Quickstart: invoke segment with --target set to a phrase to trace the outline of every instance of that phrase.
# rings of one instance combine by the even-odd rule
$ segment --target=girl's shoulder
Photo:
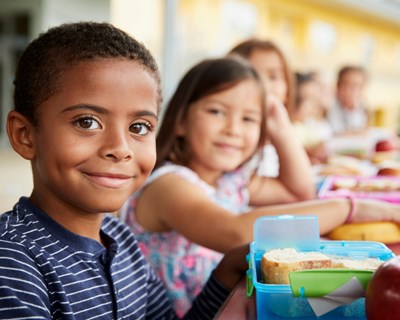
[[[169,162],[166,163],[152,172],[152,173],[146,182],[145,186],[148,185],[163,176],[169,174],[173,174],[178,176],[198,186],[207,192],[214,192],[214,188],[201,179],[198,174],[189,168],[185,166],[180,165]]]
[[[141,188],[129,197],[128,199],[119,211],[119,214],[122,220],[126,222],[130,225],[133,225],[128,220],[135,216],[130,213],[135,212],[137,203],[138,200],[147,187],[154,183],[156,183],[158,179],[166,175],[172,174],[178,176],[195,185],[202,189],[207,195],[211,196],[215,193],[215,189],[200,178],[194,171],[187,167],[169,162],[164,163],[164,164],[153,171],[148,178],[142,188]]]
[[[188,167],[172,163],[173,162],[166,162],[166,163],[154,170],[150,176],[149,180],[147,181],[154,180],[155,180],[164,175],[172,173],[193,180],[200,179],[198,175],[194,171],[189,168]]]

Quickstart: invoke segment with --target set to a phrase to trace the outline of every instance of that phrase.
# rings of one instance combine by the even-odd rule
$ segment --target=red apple
[[[389,320],[398,319],[400,312],[400,256],[397,256],[383,263],[375,272],[367,288],[365,301],[367,320]]]
[[[377,142],[375,146],[375,150],[376,152],[391,151],[396,149],[396,145],[395,144],[392,140],[386,139],[385,139]]]

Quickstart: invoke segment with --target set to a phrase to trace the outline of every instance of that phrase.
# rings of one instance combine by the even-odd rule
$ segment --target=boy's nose
[[[133,151],[131,143],[132,138],[128,132],[123,132],[123,130],[115,130],[105,135],[105,139],[103,147],[101,152],[103,157],[111,158],[116,161],[127,160],[131,159],[133,156]]]

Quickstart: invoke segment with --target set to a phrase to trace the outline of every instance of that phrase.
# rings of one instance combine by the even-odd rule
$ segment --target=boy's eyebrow
[[[80,104],[76,105],[70,106],[62,110],[63,113],[80,109],[86,109],[94,111],[97,113],[103,114],[107,114],[108,112],[106,109],[98,106],[86,104]]]
[[[85,109],[93,111],[100,114],[108,114],[109,112],[107,109],[99,106],[87,104],[80,104],[76,105],[70,106],[62,110],[63,113],[80,109],[80,110]],[[150,111],[143,110],[141,111],[133,112],[132,115],[137,116],[149,116],[153,117],[157,120],[158,120],[158,116],[154,113]]]

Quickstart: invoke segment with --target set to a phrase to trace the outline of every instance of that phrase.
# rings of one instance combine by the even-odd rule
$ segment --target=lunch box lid
[[[316,215],[299,216],[289,215],[281,215],[279,216],[266,216],[257,219],[254,224],[254,241],[252,247],[253,250],[260,251],[266,251],[281,248],[293,248],[302,251],[320,251],[320,242],[318,218]]]

